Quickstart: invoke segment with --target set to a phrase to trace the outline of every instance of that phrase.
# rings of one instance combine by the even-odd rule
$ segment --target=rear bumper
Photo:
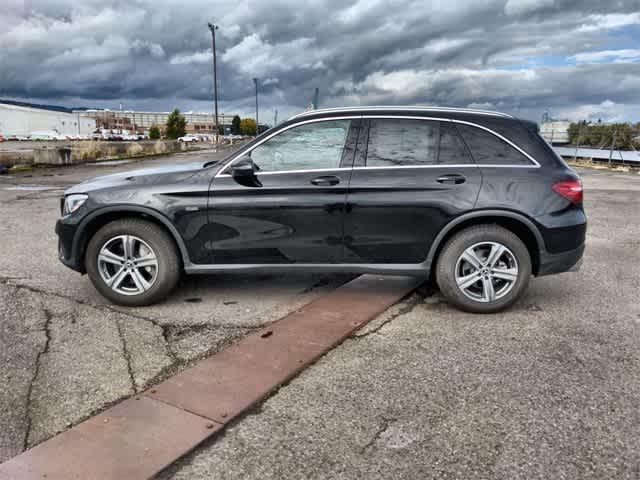
[[[537,276],[541,276],[572,271],[577,271],[580,269],[585,248],[585,244],[583,242],[578,248],[559,253],[540,252],[540,263]]]

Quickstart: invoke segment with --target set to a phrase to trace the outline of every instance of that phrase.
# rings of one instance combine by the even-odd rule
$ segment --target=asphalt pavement
[[[638,302],[640,285],[640,174],[583,170],[589,226],[584,266],[580,272],[534,279],[523,299],[505,313],[485,316],[461,313],[445,303],[437,292],[424,291],[406,299],[327,355],[234,425],[160,475],[161,480],[228,479],[638,479],[640,475],[640,307]]]
[[[583,170],[589,226],[585,260],[581,272],[533,279],[524,298],[505,313],[484,316],[461,313],[446,304],[435,289],[424,288],[405,299],[321,359],[258,406],[159,476],[160,480],[258,478],[343,479],[408,478],[505,479],[560,478],[640,478],[640,307],[637,300],[640,283],[640,174]],[[95,175],[137,168],[139,163],[36,171],[31,176],[0,177],[0,383],[0,462],[176,371],[343,283],[346,277],[308,275],[286,276],[198,276],[187,278],[174,295],[161,305],[136,309],[115,308],[104,301],[85,278],[63,267],[57,260],[53,224],[58,214],[58,197],[66,186]],[[144,166],[173,162],[207,161],[214,153],[194,152],[144,161]]]
[[[59,216],[59,197],[66,188],[88,178],[121,171],[173,163],[203,162],[229,154],[226,150],[218,153],[210,151],[191,152],[140,161],[110,162],[66,168],[39,169],[29,173],[0,176],[0,361],[0,457],[1,462],[73,425],[108,406],[149,386],[184,368],[194,360],[207,356],[268,322],[278,319],[341,284],[350,277],[304,274],[283,276],[265,275],[226,275],[185,277],[175,292],[163,304],[142,308],[123,308],[111,305],[97,293],[87,278],[64,267],[57,259],[57,238],[54,232],[55,221]]]

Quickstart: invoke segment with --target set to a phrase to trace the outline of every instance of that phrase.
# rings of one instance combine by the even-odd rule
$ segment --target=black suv
[[[460,308],[474,312],[496,312],[513,303],[524,291],[532,274],[538,276],[578,269],[584,248],[586,220],[582,205],[582,184],[578,177],[539,135],[536,124],[499,113],[464,109],[415,107],[362,107],[319,110],[303,113],[261,135],[221,162],[128,172],[93,179],[68,189],[62,202],[62,217],[57,223],[60,260],[70,268],[88,274],[96,288],[111,301],[125,305],[145,305],[165,299],[183,273],[323,271],[422,275],[434,277],[445,297]]]

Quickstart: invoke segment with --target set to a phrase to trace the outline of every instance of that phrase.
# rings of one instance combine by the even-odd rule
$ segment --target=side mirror
[[[239,184],[249,187],[262,187],[261,183],[255,174],[258,168],[249,156],[244,156],[231,166],[231,174],[234,180]]]
[[[256,167],[252,160],[249,156],[242,156],[238,161],[233,164],[231,168],[231,172],[232,176],[236,179],[241,178],[247,178],[255,176]]]

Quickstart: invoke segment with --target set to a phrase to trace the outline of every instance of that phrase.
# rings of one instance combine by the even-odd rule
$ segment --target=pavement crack
[[[382,417],[382,422],[380,426],[376,431],[373,436],[361,449],[360,453],[363,454],[377,442],[385,431],[388,429],[391,424],[398,420],[393,418],[388,418]]]
[[[39,374],[42,356],[48,353],[51,339],[51,322],[53,315],[47,308],[42,308],[45,318],[44,330],[45,336],[45,343],[42,349],[38,353],[35,360],[35,364],[34,373],[31,379],[27,390],[25,412],[26,423],[25,432],[23,443],[23,450],[27,450],[29,443],[29,438],[32,426],[32,413],[31,411],[32,399],[31,399],[34,386]]]
[[[131,357],[128,349],[126,340],[122,326],[120,320],[115,320],[116,327],[122,344],[122,349],[123,357],[127,365],[127,368],[134,395],[139,392],[136,386],[134,370],[133,370]]]
[[[166,346],[166,352],[173,362],[177,361],[177,356],[171,347],[166,329],[164,325],[155,319],[130,312],[126,312],[112,306],[106,305],[98,305],[66,295],[19,283],[15,281],[25,279],[25,277],[18,277],[0,276],[0,284],[11,286],[15,288],[22,289],[38,294],[45,295],[49,295],[76,303],[85,306],[99,310],[111,312],[148,322],[161,329]]]
[[[434,288],[427,283],[425,283],[400,301],[396,306],[401,306],[397,310],[390,314],[389,317],[378,325],[370,329],[361,329],[355,332],[351,337],[357,339],[363,338],[373,334],[378,334],[382,328],[400,316],[407,314],[414,310],[417,306],[425,302],[426,299],[434,293]]]
[[[317,281],[313,284],[300,291],[299,294],[306,294],[311,292],[318,288],[326,286],[330,283],[329,278],[325,277],[322,277]]]
[[[353,336],[358,339],[367,337],[374,334],[378,334],[381,329],[397,318],[403,315],[410,313],[418,305],[424,300],[420,297],[414,296],[403,306],[391,315],[384,321],[378,325],[376,327],[361,333],[357,333]]]

